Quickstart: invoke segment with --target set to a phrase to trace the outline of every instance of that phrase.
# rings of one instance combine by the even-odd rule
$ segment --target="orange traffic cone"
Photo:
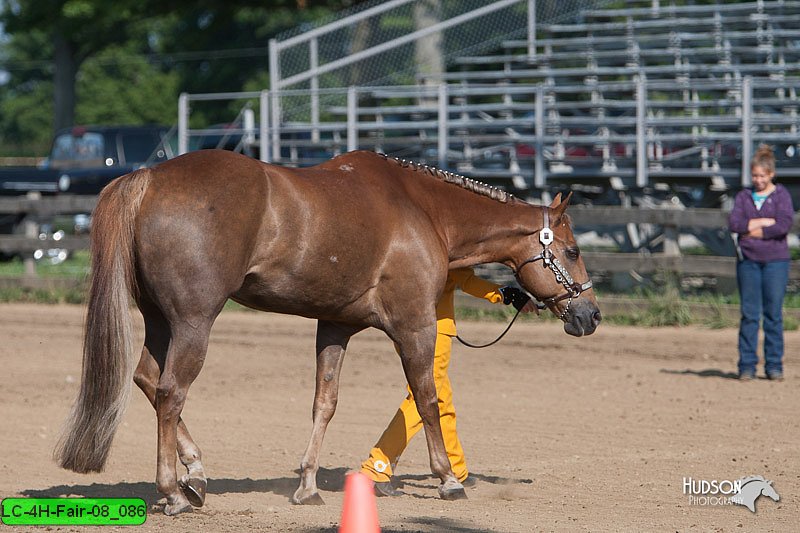
[[[345,484],[345,493],[340,524],[339,533],[381,533],[378,520],[377,507],[372,480],[360,472],[352,472],[346,475]]]

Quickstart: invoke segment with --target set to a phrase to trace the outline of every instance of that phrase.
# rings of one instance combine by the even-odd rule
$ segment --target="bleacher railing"
[[[523,189],[547,187],[564,182],[610,183],[614,187],[648,187],[663,183],[680,184],[704,183],[718,189],[750,184],[748,162],[755,144],[765,142],[775,145],[782,177],[800,178],[800,102],[798,98],[800,2],[787,0],[668,6],[657,1],[629,3],[627,9],[589,9],[605,2],[558,2],[559,14],[584,7],[577,22],[559,25],[551,3],[526,0],[443,2],[451,11],[437,14],[424,26],[410,10],[427,1],[397,0],[367,4],[363,11],[299,35],[278,39],[272,44],[272,91],[223,95],[181,95],[179,124],[181,153],[199,136],[214,137],[224,145],[233,133],[243,134],[237,148],[266,160],[292,165],[311,165],[353,148],[378,150]],[[469,56],[464,50],[481,50],[477,38],[443,51],[445,55],[460,49],[455,69],[424,72],[402,78],[411,41],[440,34],[451,26],[469,34],[472,21],[486,29],[493,13],[504,20],[512,13],[521,41],[509,33],[500,40],[508,52],[501,56]],[[223,128],[188,129],[190,106],[225,98],[245,101],[238,119]],[[376,20],[384,27],[404,21],[397,33],[379,32],[385,40],[368,39]],[[405,59],[387,60],[382,51],[405,48]],[[694,20],[711,21],[708,31],[700,30]]]
[[[342,104],[325,106],[324,118],[315,124],[304,121],[283,122],[277,132],[268,127],[268,103],[276,99],[288,101],[309,96],[307,90],[285,90],[273,95],[265,91],[242,95],[260,103],[260,123],[232,130],[244,133],[264,161],[279,160],[286,164],[301,166],[315,164],[348,150],[365,149],[380,151],[486,179],[510,177],[513,189],[541,189],[566,178],[575,181],[617,180],[624,186],[646,187],[658,182],[707,181],[720,187],[749,185],[749,162],[753,146],[764,141],[785,150],[800,143],[800,100],[773,98],[777,80],[745,77],[734,81],[703,80],[682,86],[670,80],[651,80],[637,75],[633,80],[585,85],[421,85],[401,87],[357,87],[317,90],[328,100]],[[800,86],[799,78],[785,78],[778,83],[784,86]],[[184,99],[209,100],[218,95],[186,95]],[[196,130],[203,134],[231,132],[227,130]],[[781,169],[784,176],[799,171],[790,167]],[[311,128],[318,130],[317,139],[310,135]]]

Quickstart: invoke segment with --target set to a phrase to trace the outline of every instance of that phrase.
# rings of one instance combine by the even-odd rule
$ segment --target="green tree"
[[[171,123],[175,120],[178,95],[179,78],[176,72],[163,70],[154,65],[142,54],[125,46],[114,46],[106,49],[85,62],[78,74],[76,88],[77,99],[76,112],[76,122],[80,124],[126,124]]]
[[[8,0],[3,5],[1,19],[12,39],[29,32],[43,33],[49,41],[48,49],[52,61],[53,105],[53,124],[55,128],[70,126],[75,123],[75,89],[78,70],[84,61],[110,44],[125,42],[131,35],[131,31],[136,25],[130,23],[141,18],[145,2],[130,0],[117,0],[110,2],[99,0]]]
[[[41,50],[49,50],[50,44],[45,33],[33,30],[16,36],[5,43],[2,49],[3,63],[7,78],[6,83],[0,86],[0,154],[5,155],[41,155],[46,153],[52,134],[50,127],[52,123],[53,109],[52,62],[48,59],[42,59]]]
[[[262,79],[267,69],[267,46],[269,38],[301,22],[314,19],[355,3],[360,0],[242,0],[235,2],[207,0],[6,0],[0,3],[0,20],[9,38],[0,52],[10,79],[0,87],[0,124],[4,146],[33,146],[38,151],[53,132],[43,124],[51,125],[56,129],[80,122],[164,121],[164,111],[168,105],[174,109],[178,91],[239,91],[249,80]],[[52,120],[40,121],[47,114]]]

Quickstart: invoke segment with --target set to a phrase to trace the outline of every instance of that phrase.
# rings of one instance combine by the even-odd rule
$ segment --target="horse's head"
[[[767,481],[761,488],[761,494],[770,498],[775,501],[779,501],[780,497],[777,492],[772,485],[772,481]]]
[[[565,323],[564,331],[573,336],[589,335],[594,332],[601,320],[601,316],[588,274],[572,231],[570,219],[565,213],[571,194],[562,202],[559,193],[549,207],[536,208],[537,213],[541,209],[541,219],[532,222],[538,229],[519,242],[511,252],[512,265],[519,283],[530,293],[544,304]]]

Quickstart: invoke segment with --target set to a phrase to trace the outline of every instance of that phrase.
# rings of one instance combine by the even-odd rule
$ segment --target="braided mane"
[[[433,167],[415,162],[397,158],[384,154],[380,154],[385,158],[394,162],[405,168],[409,168],[414,171],[421,171],[445,182],[453,184],[482,196],[485,196],[502,203],[506,203],[514,199],[513,195],[503,190],[475,180]]]

